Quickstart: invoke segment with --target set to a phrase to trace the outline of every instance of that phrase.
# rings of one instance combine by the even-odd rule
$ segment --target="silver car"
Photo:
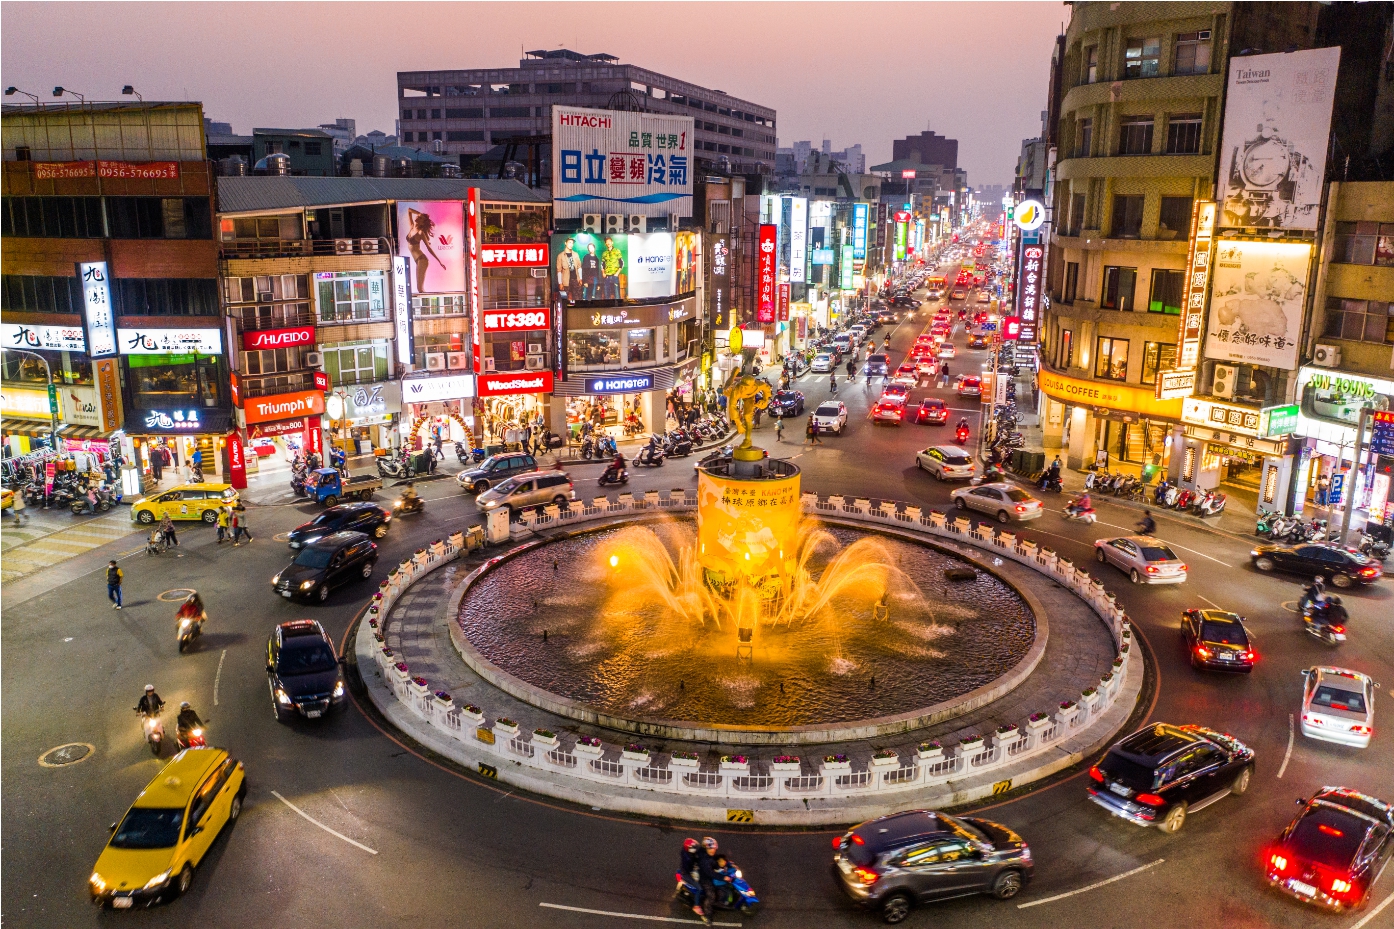
[[[480,509],[486,511],[501,507],[513,512],[529,507],[553,504],[566,508],[574,498],[574,489],[569,475],[560,471],[541,471],[515,475],[482,493],[475,500]]]
[[[1182,583],[1187,579],[1187,567],[1164,541],[1149,536],[1135,536],[1098,540],[1094,542],[1098,562],[1112,564],[1128,575],[1133,583],[1163,584]]]
[[[994,515],[999,522],[1024,521],[1040,517],[1044,510],[1042,502],[1014,485],[1003,482],[996,482],[975,487],[968,487],[953,491],[951,495],[957,508],[961,510],[971,509]]]

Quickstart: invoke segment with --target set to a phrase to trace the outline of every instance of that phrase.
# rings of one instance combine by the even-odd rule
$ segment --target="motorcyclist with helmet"
[[[1067,505],[1067,509],[1072,516],[1076,516],[1094,512],[1090,495],[1087,491],[1075,501]]]
[[[137,705],[134,709],[143,716],[152,717],[158,717],[164,705],[164,701],[157,693],[153,684],[147,684],[144,688],[144,692]]]
[[[180,708],[176,722],[176,737],[178,745],[183,749],[191,746],[191,736],[201,738],[205,723],[186,700],[180,703]]]

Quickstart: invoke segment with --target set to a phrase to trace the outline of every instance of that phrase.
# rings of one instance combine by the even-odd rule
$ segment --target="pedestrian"
[[[122,587],[123,573],[115,560],[110,560],[106,572],[108,598],[114,603],[114,609],[122,610]]]
[[[202,477],[202,450],[196,447],[191,457],[191,475],[197,475],[195,479],[201,481]]]
[[[163,517],[160,526],[160,531],[168,546],[178,546],[176,531],[174,524],[167,512]]]
[[[816,445],[823,444],[820,437],[821,428],[816,418],[810,417],[810,426],[811,444]]]
[[[757,407],[754,412],[753,419],[753,423],[754,427],[759,427],[763,409],[759,407]]]
[[[783,418],[776,419],[775,433],[777,442],[782,442],[782,435],[784,427],[783,422]]]
[[[1330,482],[1328,475],[1322,474],[1319,478],[1317,483],[1316,502],[1317,506],[1326,506],[1329,494]]]
[[[149,457],[151,470],[154,482],[157,484],[162,480],[162,474],[164,466],[164,458],[163,447],[158,445],[150,451]]]
[[[217,543],[220,544],[230,537],[230,521],[231,517],[229,507],[223,506],[218,508],[217,515]]]
[[[245,534],[247,542],[253,541],[247,523],[245,506],[239,502],[233,509],[232,515],[233,541],[234,545],[239,545],[241,537]]]
[[[24,511],[26,505],[23,490],[19,489],[14,492],[12,504],[12,511],[15,527],[21,526],[27,523],[28,518]]]

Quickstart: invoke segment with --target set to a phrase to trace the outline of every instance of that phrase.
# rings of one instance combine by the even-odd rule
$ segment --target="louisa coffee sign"
[[[315,326],[303,326],[279,329],[243,331],[243,348],[248,351],[307,346],[315,343]]]

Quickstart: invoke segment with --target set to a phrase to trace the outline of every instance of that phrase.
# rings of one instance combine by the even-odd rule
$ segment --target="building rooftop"
[[[253,135],[275,135],[298,136],[327,139],[333,138],[327,133],[318,129],[293,129],[271,128],[253,128]]]
[[[471,187],[480,188],[482,200],[497,202],[549,202],[550,198],[515,180],[407,178],[278,176],[219,177],[217,183],[219,210],[223,213],[253,212],[352,205],[365,203],[410,200],[464,200]]]
[[[525,64],[527,59],[540,60],[549,60],[562,59],[579,62],[584,61],[591,61],[611,63],[619,63],[619,57],[606,53],[599,53],[587,55],[568,49],[561,48],[552,50],[535,50],[526,52]]]
[[[392,145],[373,145],[355,142],[349,145],[343,152],[343,157],[354,158],[381,156],[391,159],[404,158],[414,161],[444,164],[458,164],[458,158],[445,154],[439,154],[418,148]]]

